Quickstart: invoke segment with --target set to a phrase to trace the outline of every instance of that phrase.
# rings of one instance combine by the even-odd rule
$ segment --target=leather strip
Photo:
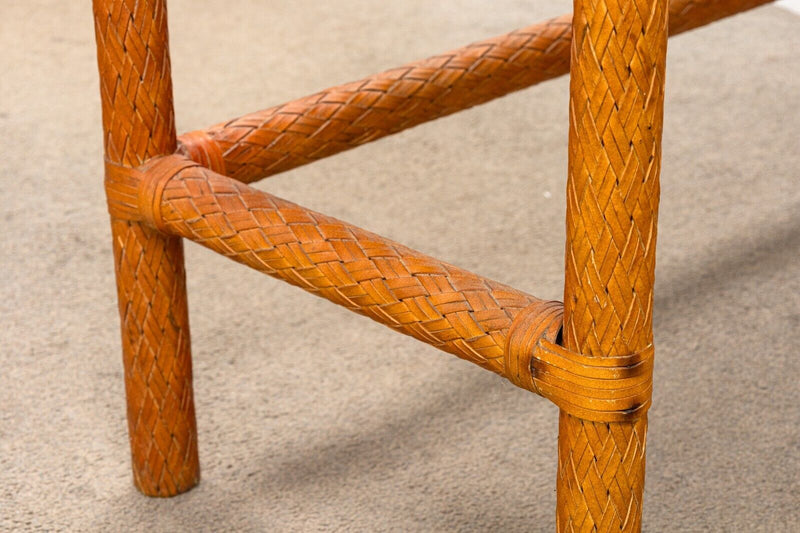
[[[182,170],[190,167],[201,166],[197,163],[185,158],[165,156],[152,159],[140,168],[140,180],[138,192],[138,207],[145,223],[149,223],[160,231],[167,233],[161,214],[161,201],[162,193],[169,180]]]
[[[226,168],[223,153],[218,143],[213,140],[206,131],[196,130],[183,134],[178,140],[178,148],[176,153],[183,155],[220,174],[226,175]]]
[[[563,410],[576,417],[597,422],[610,422],[629,421],[640,417],[647,411],[651,402],[654,350],[652,345],[637,353],[619,357],[592,357],[570,351],[545,339],[540,339],[535,348],[532,359],[532,373],[535,392],[551,400]]]
[[[191,160],[183,157],[161,156],[152,158],[139,167],[131,168],[108,161],[105,164],[106,177],[105,184],[109,213],[113,218],[136,222],[143,222],[165,233],[161,212],[161,196],[164,188],[169,180],[182,170],[191,167],[201,165]]]
[[[504,353],[506,376],[511,382],[520,387],[539,394],[534,382],[532,371],[532,360],[535,347],[540,339],[545,338],[555,342],[560,333],[563,316],[563,303],[555,301],[543,301],[533,303],[522,310],[513,322],[509,330]]]
[[[652,344],[640,352],[623,356],[595,357],[573,352],[556,343],[562,322],[563,308],[559,302],[535,302],[524,309],[511,325],[506,343],[505,356],[506,377],[517,385],[545,397],[568,413],[583,419],[600,422],[630,421],[640,417],[647,411],[651,402],[654,350]]]

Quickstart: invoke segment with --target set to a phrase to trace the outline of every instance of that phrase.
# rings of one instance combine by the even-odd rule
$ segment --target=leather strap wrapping
[[[199,165],[189,159],[169,158],[154,158],[141,167],[137,202],[144,221],[150,223],[166,234],[166,227],[163,222],[161,211],[161,199],[163,191],[171,177],[182,170]]]
[[[505,364],[508,379],[520,387],[538,393],[533,377],[532,370],[533,357],[535,349],[543,335],[555,343],[560,335],[563,318],[563,304],[559,302],[550,301],[546,302],[536,302],[527,307],[519,313],[510,327],[504,351]]]
[[[558,302],[535,302],[522,311],[509,329],[505,350],[506,377],[517,385],[550,400],[569,414],[588,420],[599,422],[629,421],[641,417],[649,407],[651,402],[654,349],[652,345],[637,353],[625,356],[597,357],[575,353],[557,344],[563,317],[563,306]]]
[[[581,419],[599,422],[615,422],[635,420],[646,412],[651,402],[653,366],[653,345],[635,354],[613,357],[594,357],[576,353],[544,339],[540,339],[532,356],[532,375],[535,392],[552,401],[564,411]]]
[[[131,168],[108,161],[105,164],[105,187],[109,212],[112,217],[133,222],[145,222],[163,232],[165,228],[161,223],[160,200],[163,189],[170,177],[186,168],[201,165],[189,159],[181,158],[157,157],[149,160],[139,168]]]

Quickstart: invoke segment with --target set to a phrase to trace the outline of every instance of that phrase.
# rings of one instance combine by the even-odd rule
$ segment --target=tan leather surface
[[[561,331],[563,303],[544,301],[421,254],[392,241],[250,187],[205,168],[187,158],[177,155],[155,158],[138,169],[112,168],[115,179],[107,183],[110,198],[120,199],[111,204],[117,216],[131,216],[162,231],[188,238],[239,262],[300,287],[432,345],[498,373],[518,385],[553,401],[565,410],[589,420],[606,421],[632,420],[641,417],[649,407],[652,388],[652,346],[629,356],[601,358],[574,353],[556,344]]]
[[[107,164],[106,182],[112,227],[123,341],[129,427],[136,485],[146,494],[168,496],[187,490],[199,480],[191,375],[191,362],[181,236],[501,374],[561,405],[557,523],[560,531],[640,529],[647,419],[652,377],[652,298],[667,16],[671,35],[767,2],[760,0],[670,2],[630,2],[610,0],[578,7],[574,19],[568,15],[234,120],[202,132],[190,132],[176,144],[164,0],[119,1],[94,0]],[[568,222],[563,346],[556,345],[561,307],[444,263],[350,225],[240,184],[292,168],[486,101],[565,73],[572,62]]]
[[[121,326],[129,434],[135,485],[144,493],[153,496],[169,496],[188,490],[200,480],[192,383],[191,355],[182,240],[159,232],[151,227],[131,220],[132,208],[116,211],[134,193],[117,180],[128,181],[125,169],[138,166],[154,156],[175,152],[176,143],[167,37],[166,9],[164,0],[113,1],[94,0],[94,11],[106,157],[107,181],[121,186],[107,188],[110,211]]]
[[[569,46],[572,38],[571,13],[502,35],[477,42],[456,50],[402,66],[356,81],[333,87],[295,101],[246,115],[209,128],[206,132],[191,132],[180,137],[181,152],[214,170],[244,182],[251,182],[334,154],[562,75],[569,73]],[[669,32],[674,35],[766,3],[772,0],[673,0],[669,3],[670,17]],[[214,157],[215,165],[209,164],[209,156]]]
[[[117,180],[125,190],[136,190],[136,197],[129,197],[128,202],[140,208],[135,218],[170,234],[190,239],[227,257],[290,283],[413,337],[507,377],[504,353],[508,331],[517,315],[524,309],[534,322],[543,321],[540,337],[555,341],[561,325],[560,302],[546,302],[513,288],[438,260],[372,233],[253,188],[205,168],[179,154],[154,159],[139,169],[128,171],[129,181]],[[127,209],[117,208],[120,215]]]
[[[569,351],[592,357],[623,357],[649,350],[653,342],[652,319],[657,220],[668,12],[666,0],[603,0],[593,3],[576,1],[571,57],[569,147],[563,346]],[[573,416],[567,408],[560,412],[557,493],[557,530],[562,531],[640,531],[644,486],[647,419],[644,415],[631,422],[597,422]]]

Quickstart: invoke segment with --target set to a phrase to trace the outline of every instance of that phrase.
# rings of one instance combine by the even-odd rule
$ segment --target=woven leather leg
[[[135,485],[145,494],[152,496],[171,496],[190,489],[200,480],[192,386],[190,343],[182,240],[166,236],[146,225],[112,217],[111,222],[121,324],[129,432]],[[176,145],[167,37],[166,5],[164,0],[94,0],[94,9],[107,167],[136,167],[152,157],[174,152]]]
[[[567,349],[590,356],[616,356],[637,353],[652,344],[652,311],[666,43],[667,2],[663,0],[576,0],[571,53],[571,77],[566,265],[563,341]],[[644,481],[647,420],[646,415],[632,422],[603,423],[586,421],[560,412],[557,493],[557,530],[562,531],[640,531]]]

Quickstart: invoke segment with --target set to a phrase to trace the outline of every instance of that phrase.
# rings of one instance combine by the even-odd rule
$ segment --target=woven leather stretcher
[[[553,401],[560,408],[557,490],[558,531],[639,531],[641,522],[648,409],[651,401],[653,360],[652,316],[666,44],[667,37],[752,8],[770,0],[575,0],[576,12],[273,107],[177,137],[174,125],[165,0],[93,0],[107,162],[105,184],[112,227],[134,481],[143,494],[169,497],[194,487],[199,474],[182,238],[190,239],[236,261],[301,288],[509,379],[513,383]],[[564,304],[544,300],[428,256],[370,232],[251,187],[247,183],[302,165],[556,77],[571,72]]]

